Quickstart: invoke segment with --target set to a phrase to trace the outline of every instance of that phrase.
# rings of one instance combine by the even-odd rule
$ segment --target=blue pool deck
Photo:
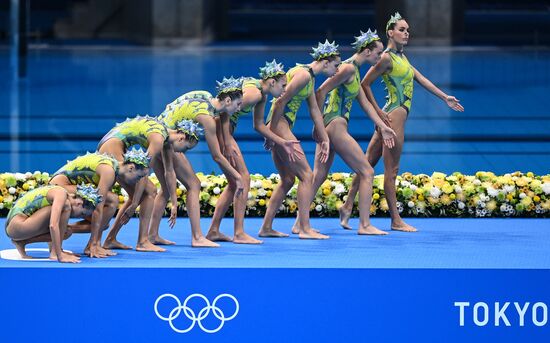
[[[176,242],[177,246],[167,246],[168,251],[163,253],[147,253],[132,251],[119,251],[117,256],[104,259],[82,258],[82,263],[75,265],[64,264],[48,261],[16,261],[0,260],[0,268],[184,268],[247,268],[370,269],[374,268],[453,269],[550,269],[550,219],[408,219],[410,223],[418,227],[420,231],[416,233],[391,232],[386,236],[358,236],[355,230],[351,231],[339,228],[338,219],[314,218],[311,224],[332,237],[328,240],[322,241],[300,240],[296,235],[286,238],[265,238],[263,244],[257,246],[222,243],[220,248],[202,249],[190,247],[190,230],[187,218],[179,218],[175,229],[169,230],[166,219],[162,220],[161,235]],[[121,242],[134,246],[137,238],[137,219],[133,219],[122,230],[118,237]],[[78,234],[69,238],[64,244],[65,249],[81,253],[90,235]],[[273,227],[284,232],[289,232],[294,219],[288,218],[277,218]],[[261,218],[246,218],[245,223],[247,231],[255,236],[261,223]],[[385,231],[389,228],[389,218],[374,218],[372,223]],[[222,231],[231,236],[233,218],[225,218],[222,223]],[[13,249],[13,245],[5,235],[0,235],[0,250]],[[208,229],[210,218],[203,218],[201,222],[204,232]],[[46,243],[29,244],[29,248],[46,248]],[[356,229],[359,219],[352,219],[351,223]],[[0,225],[5,224],[2,218]]]

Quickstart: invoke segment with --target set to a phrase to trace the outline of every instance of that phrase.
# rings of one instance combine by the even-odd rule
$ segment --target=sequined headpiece
[[[332,56],[339,56],[340,54],[338,50],[338,45],[333,41],[331,44],[326,38],[325,43],[318,43],[318,44],[317,48],[314,47],[312,48],[313,52],[309,54],[315,59],[313,60],[320,60],[320,59]]]
[[[196,122],[192,120],[187,119],[183,119],[177,123],[177,130],[178,130],[186,134],[191,136],[197,140],[199,140],[199,136],[201,136],[204,134],[204,130],[199,123]]]
[[[99,193],[98,189],[91,185],[80,184],[82,185],[77,185],[76,195],[80,197],[84,200],[92,204],[94,208],[102,201],[102,197]]]
[[[394,24],[398,22],[398,21],[403,19],[399,12],[396,12],[393,16],[392,15],[386,25],[386,31],[388,31],[391,24]]]
[[[221,82],[217,81],[216,80],[217,85],[216,89],[217,91],[217,95],[224,93],[227,93],[239,90],[242,90],[242,86],[243,80],[242,78],[234,78],[232,75],[229,79],[224,77]]]
[[[374,32],[370,30],[370,27],[367,32],[364,32],[360,31],[360,35],[356,37],[355,38],[354,36],[355,40],[351,45],[357,50],[355,51],[359,51],[362,49],[366,46],[375,41],[380,40],[376,30]]]
[[[136,164],[141,165],[146,168],[148,168],[150,164],[151,159],[143,149],[139,148],[131,148],[123,155],[124,161],[125,162],[130,162]]]
[[[264,80],[280,75],[284,75],[285,74],[284,67],[281,63],[277,63],[275,59],[274,58],[272,62],[266,62],[264,67],[261,67],[260,70],[259,76]]]

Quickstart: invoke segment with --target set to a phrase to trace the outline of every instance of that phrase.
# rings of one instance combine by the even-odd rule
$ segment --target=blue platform
[[[161,233],[165,238],[178,242],[177,246],[168,246],[166,253],[147,253],[132,251],[119,251],[117,256],[104,259],[91,259],[83,257],[80,265],[71,265],[52,262],[10,261],[0,260],[0,267],[35,268],[235,268],[416,268],[473,269],[485,268],[502,269],[550,269],[550,221],[546,219],[418,219],[412,218],[407,221],[421,230],[416,233],[391,232],[386,237],[359,236],[356,231],[340,229],[337,219],[312,219],[312,225],[332,237],[325,241],[300,240],[295,234],[288,238],[265,238],[264,244],[257,246],[222,243],[219,249],[199,249],[190,247],[190,230],[187,218],[178,218],[177,227],[170,231],[165,218],[162,222]],[[121,242],[134,246],[137,238],[137,219],[133,219],[118,235]],[[81,252],[90,236],[76,233],[64,243],[64,248],[76,252]],[[289,232],[294,220],[289,218],[276,218],[274,228],[283,232]],[[245,223],[246,231],[256,236],[262,218],[246,218]],[[372,223],[385,231],[389,228],[389,218],[374,218]],[[225,218],[222,223],[222,232],[232,235],[232,218]],[[0,250],[14,247],[5,235],[0,236]],[[203,232],[207,232],[210,220],[204,217],[201,221]],[[356,228],[359,220],[353,219],[350,223]],[[45,243],[30,246],[45,247]]]

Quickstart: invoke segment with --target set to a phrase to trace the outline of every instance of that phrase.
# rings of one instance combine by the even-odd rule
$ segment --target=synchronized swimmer
[[[409,26],[398,12],[386,24],[387,49],[375,31],[360,32],[352,45],[356,52],[342,63],[337,44],[326,41],[313,48],[311,63],[297,65],[286,72],[283,65],[274,60],[260,68],[259,77],[225,78],[217,84],[217,95],[201,90],[186,92],[167,106],[158,117],[138,116],[118,124],[101,139],[95,152],[77,157],[60,168],[52,177],[48,185],[27,192],[14,203],[6,221],[6,232],[23,258],[30,258],[24,249],[27,244],[47,241],[50,245],[50,259],[62,262],[79,263],[80,256],[62,250],[62,242],[74,233],[91,233],[84,251],[85,256],[102,258],[116,255],[113,249],[132,249],[116,239],[118,233],[140,207],[137,251],[165,252],[161,245],[176,244],[159,236],[159,227],[166,205],[171,201],[169,225],[175,227],[177,212],[177,180],[187,189],[186,205],[192,234],[191,246],[196,247],[218,247],[220,241],[244,244],[260,244],[264,242],[246,233],[244,226],[247,197],[250,186],[250,175],[234,135],[241,116],[252,113],[254,129],[264,137],[266,149],[271,151],[274,164],[280,175],[280,182],[272,194],[258,237],[288,237],[287,233],[277,231],[272,228],[274,218],[287,193],[299,178],[297,193],[298,212],[291,232],[303,239],[329,239],[310,225],[309,209],[317,190],[325,180],[337,153],[356,174],[345,203],[339,210],[341,227],[351,229],[348,222],[358,193],[359,219],[358,235],[387,235],[369,222],[375,164],[384,156],[384,188],[391,216],[391,229],[409,232],[418,230],[403,221],[397,208],[395,183],[404,142],[404,129],[411,105],[414,81],[444,101],[454,111],[465,111],[457,98],[444,93],[410,64],[403,51],[409,40]],[[203,236],[200,224],[200,182],[185,153],[196,146],[203,134],[212,157],[229,180],[219,199],[207,235]],[[305,99],[313,125],[313,137],[317,144],[313,171],[308,163],[300,142],[292,132],[299,108]],[[376,126],[365,155],[359,144],[347,130],[354,99]],[[378,106],[370,85],[380,76],[388,90],[388,100],[382,109]],[[117,210],[119,200],[113,189],[117,182],[130,197],[119,210],[103,244],[100,239]],[[232,203],[234,211],[234,234],[231,238],[220,232],[221,221]],[[152,169],[160,182],[160,190],[147,177]],[[320,74],[329,78],[315,90],[315,77]],[[269,94],[274,98],[266,122],[264,116]],[[366,64],[371,66],[361,82],[360,67]],[[76,223],[69,225],[69,218],[83,218]]]

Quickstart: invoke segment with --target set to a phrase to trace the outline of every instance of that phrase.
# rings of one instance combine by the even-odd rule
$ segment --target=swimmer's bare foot
[[[172,241],[165,239],[157,235],[156,237],[150,236],[149,237],[149,241],[154,244],[157,245],[175,245],[176,243]]]
[[[18,252],[21,256],[21,258],[26,259],[32,259],[33,257],[27,254],[25,249],[26,243],[25,243],[22,241],[16,241],[12,240],[12,242],[15,246]]]
[[[103,248],[106,249],[115,249],[128,250],[133,249],[132,247],[127,245],[123,244],[115,239],[114,240],[108,239],[106,239],[103,245]]]
[[[150,241],[146,240],[146,241],[139,243],[136,246],[136,251],[145,252],[164,252],[167,250],[166,249],[159,247],[151,243]]]
[[[339,212],[340,224],[344,229],[348,230],[352,230],[352,228],[349,224],[349,220],[351,215],[351,211],[347,211],[343,206],[338,210]]]
[[[117,254],[117,253],[111,250],[98,246],[100,245],[95,245],[95,247],[92,252],[90,249],[90,245],[88,244],[85,248],[84,252],[83,252],[86,256],[94,258],[96,257],[101,258],[118,255]]]
[[[292,234],[299,234],[300,232],[300,227],[297,223],[297,221],[292,228]],[[321,232],[319,230],[314,228],[309,228],[312,230],[317,233]]]
[[[226,242],[231,242],[232,240],[233,239],[229,237],[219,231],[209,230],[209,231],[206,236],[207,239],[214,242],[219,242],[217,241]]]
[[[264,237],[279,238],[288,237],[289,235],[272,229],[272,228],[266,229],[268,228],[261,228],[257,236]]]
[[[322,240],[331,238],[327,235],[324,235],[310,228],[311,229],[306,230],[302,230],[299,234],[299,238],[302,239],[313,239]]]
[[[249,235],[244,232],[241,233],[237,234],[236,234],[233,239],[233,242],[237,244],[261,244],[264,242],[263,241],[256,239]]]
[[[201,236],[201,237],[197,239],[193,238],[192,241],[192,247],[195,247],[200,248],[198,247],[214,248],[219,247],[220,245],[216,243],[211,241],[205,237],[203,236]]]
[[[374,225],[369,225],[365,227],[362,227],[364,226],[359,227],[358,232],[359,235],[386,235],[389,233],[378,229]]]
[[[392,223],[391,228],[392,230],[406,232],[417,232],[418,230],[414,227],[405,223],[406,222],[402,221],[399,223]]]

